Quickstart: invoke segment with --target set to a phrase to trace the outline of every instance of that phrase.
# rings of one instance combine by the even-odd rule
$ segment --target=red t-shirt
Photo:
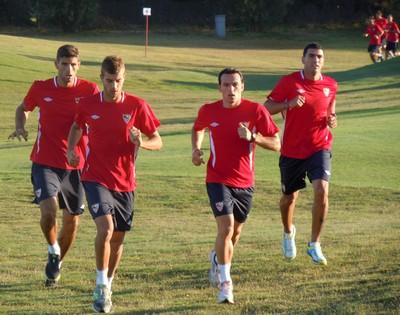
[[[208,128],[210,140],[210,156],[207,166],[207,171],[206,182],[211,183],[222,183],[228,186],[239,188],[247,188],[254,185],[254,160],[255,144],[240,138],[237,130],[241,122],[245,123],[252,132],[258,132],[265,136],[273,136],[279,131],[265,107],[257,103],[242,99],[240,106],[233,108],[224,108],[222,100],[212,103],[203,105],[200,109],[194,124],[194,130],[198,131]]]
[[[300,94],[305,96],[305,102],[303,106],[291,108],[285,112],[284,123],[285,121],[281,153],[283,156],[300,159],[306,159],[314,153],[323,149],[331,149],[332,143],[332,135],[327,125],[327,111],[330,104],[335,100],[337,88],[337,82],[333,79],[327,76],[323,75],[320,80],[309,80],[304,77],[303,71],[298,71],[283,77],[268,96],[272,101],[279,102],[289,101]]]
[[[160,124],[150,106],[142,99],[136,96],[123,92],[121,102],[105,102],[102,92],[91,97],[87,98],[81,102],[75,120],[78,125],[84,130],[87,126],[88,134],[88,154],[82,176],[82,181],[89,181],[98,183],[113,191],[126,192],[133,191],[136,187],[135,170],[136,146],[130,141],[129,130],[133,126],[139,129],[146,135],[151,135],[156,131]]]
[[[400,31],[398,25],[394,22],[389,22],[391,23],[387,23],[386,27],[387,35],[387,41],[396,43],[399,39],[399,35]]]
[[[385,28],[387,24],[388,23],[386,18],[382,17],[381,18],[375,19],[375,24],[379,26],[381,29],[385,29]]]
[[[370,37],[369,44],[370,45],[381,45],[382,39],[381,35],[382,37],[383,32],[382,28],[376,24],[374,25],[369,25],[366,30],[365,33]]]
[[[39,108],[38,129],[37,138],[32,150],[30,158],[33,162],[53,167],[64,169],[83,169],[85,150],[85,138],[83,137],[79,144],[77,152],[81,158],[81,163],[76,168],[69,165],[66,158],[68,134],[76,113],[77,105],[83,98],[90,96],[98,92],[98,88],[96,84],[88,81],[76,78],[73,87],[60,87],[57,82],[56,77],[43,81],[34,81],[23,102],[25,111],[32,111],[37,107]]]

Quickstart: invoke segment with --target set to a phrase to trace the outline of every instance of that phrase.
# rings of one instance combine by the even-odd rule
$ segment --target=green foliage
[[[59,27],[66,32],[75,32],[85,28],[89,28],[95,25],[95,21],[97,14],[98,1],[94,0],[36,0],[34,7],[34,14],[37,18],[38,26],[55,26]]]

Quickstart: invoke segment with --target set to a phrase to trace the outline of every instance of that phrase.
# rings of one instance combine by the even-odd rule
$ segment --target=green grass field
[[[77,241],[64,261],[62,278],[58,289],[48,289],[43,286],[47,248],[39,226],[39,209],[31,203],[30,166],[29,155],[36,133],[36,112],[31,115],[27,125],[30,135],[28,143],[6,140],[14,127],[14,111],[25,95],[32,81],[53,76],[55,72],[53,62],[56,49],[64,43],[74,43],[80,48],[83,62],[80,72],[81,76],[99,83],[99,65],[106,54],[121,54],[127,65],[126,90],[142,96],[151,103],[162,123],[160,131],[165,145],[161,152],[140,152],[137,169],[139,180],[137,192],[134,230],[127,235],[124,256],[113,286],[114,314],[399,314],[400,310],[400,127],[400,57],[381,64],[371,65],[366,50],[367,42],[355,32],[328,31],[319,33],[298,32],[250,35],[236,34],[219,41],[209,34],[171,34],[151,33],[148,57],[144,58],[143,33],[115,33],[68,35],[0,34],[0,113],[2,120],[0,133],[0,314],[90,314],[95,277],[94,245],[95,227],[87,211],[83,216]],[[235,66],[244,71],[246,80],[245,97],[261,102],[282,75],[300,68],[302,48],[308,41],[319,40],[325,48],[326,62],[325,71],[339,82],[340,89],[337,100],[339,126],[335,131],[333,173],[330,196],[330,211],[322,242],[329,265],[325,268],[314,266],[305,252],[311,225],[311,187],[301,193],[296,214],[298,257],[293,263],[284,262],[281,253],[281,227],[278,203],[280,195],[278,162],[278,155],[258,148],[256,165],[257,178],[254,208],[236,250],[232,271],[235,288],[235,306],[216,305],[216,290],[209,287],[207,278],[208,254],[214,242],[216,227],[209,207],[204,185],[205,167],[197,168],[191,165],[190,129],[200,104],[219,98],[215,76],[225,66]]]

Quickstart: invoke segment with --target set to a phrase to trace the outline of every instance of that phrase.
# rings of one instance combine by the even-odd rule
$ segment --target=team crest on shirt
[[[75,103],[78,104],[79,104],[81,97],[75,97]]]
[[[223,202],[216,202],[215,205],[217,210],[221,212],[223,209]]]
[[[330,92],[330,89],[328,88],[323,88],[323,92],[326,97],[328,97]]]
[[[94,114],[94,115],[89,116],[91,117],[91,119],[96,120],[100,118],[100,116]]]
[[[41,189],[37,189],[36,191],[35,189],[35,194],[38,199],[41,195],[42,190]]]
[[[124,121],[126,124],[130,121],[131,117],[131,115],[129,114],[123,114],[122,117]]]
[[[213,122],[209,125],[212,127],[216,127],[219,126],[219,123],[217,122]]]
[[[300,89],[297,89],[297,93],[302,94],[306,93],[304,92],[306,91],[302,88],[298,88]]]
[[[47,102],[48,102],[48,103],[53,101],[53,98],[51,97],[44,97],[43,100]]]
[[[93,204],[91,207],[92,211],[95,213],[97,213],[99,209],[99,203],[95,203],[97,204]]]

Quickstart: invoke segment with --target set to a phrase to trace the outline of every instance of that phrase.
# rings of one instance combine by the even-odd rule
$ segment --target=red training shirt
[[[393,21],[394,22],[387,23],[386,27],[387,35],[387,41],[396,43],[397,42],[399,41],[399,37],[400,31],[398,25]]]
[[[43,81],[34,81],[27,94],[24,99],[24,111],[32,111],[37,107],[39,108],[38,127],[37,138],[32,150],[30,158],[33,162],[62,169],[83,169],[85,150],[85,137],[83,137],[78,146],[77,152],[81,158],[81,162],[77,167],[73,167],[68,164],[66,156],[67,148],[67,138],[76,113],[77,105],[83,98],[90,96],[98,92],[98,88],[96,84],[82,79],[76,78],[73,87],[62,87],[58,85],[56,77]]]
[[[101,92],[82,101],[79,107],[77,115],[75,119],[76,123],[83,129],[87,126],[88,134],[88,154],[85,166],[83,170],[82,181],[96,182],[104,186],[113,191],[124,192],[128,192],[133,191],[136,187],[135,168],[136,146],[130,141],[129,130],[133,126],[139,129],[143,133],[147,135],[151,135],[156,131],[160,124],[149,104],[139,97],[123,92],[120,102],[106,102],[103,97],[103,93]]]
[[[323,149],[331,149],[332,143],[332,135],[327,124],[327,111],[330,104],[335,101],[337,89],[337,82],[328,76],[322,75],[320,80],[309,80],[304,77],[303,71],[298,71],[283,77],[267,97],[273,101],[280,102],[288,101],[300,94],[305,96],[305,104],[301,107],[296,107],[288,109],[285,114],[284,121],[285,122],[281,152],[283,156],[300,159],[305,159],[317,152]]]
[[[198,131],[208,128],[210,140],[210,156],[207,166],[207,171],[206,182],[211,183],[222,183],[228,186],[239,188],[247,188],[254,185],[254,160],[255,144],[239,137],[237,130],[241,122],[245,123],[252,132],[258,132],[265,136],[274,136],[279,130],[275,124],[266,108],[260,104],[243,99],[241,103],[238,107],[232,108],[224,108],[222,100],[217,101],[213,103],[203,105],[199,110],[198,115],[194,124],[194,130]]]
[[[376,24],[374,25],[368,25],[368,26],[365,32],[370,37],[369,44],[370,45],[381,45],[383,32],[382,28]]]

